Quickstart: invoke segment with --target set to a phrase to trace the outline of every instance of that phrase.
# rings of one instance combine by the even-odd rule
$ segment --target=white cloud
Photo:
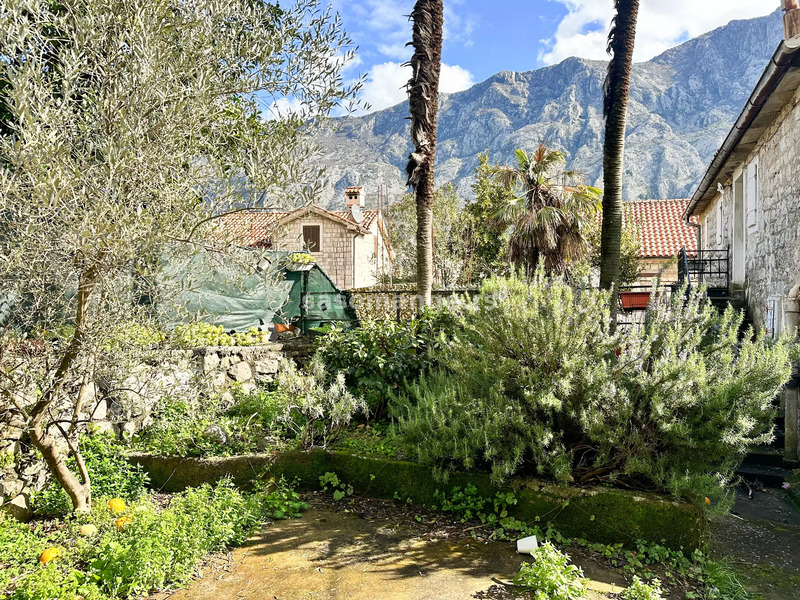
[[[641,0],[636,42],[636,60],[647,60],[685,40],[695,37],[735,19],[746,19],[764,15],[778,8],[780,3],[776,0],[767,3],[751,0],[704,1],[700,0]],[[538,56],[544,64],[554,64],[570,56],[606,60],[606,39],[613,12],[613,2],[609,0],[553,0],[567,7],[568,13],[561,21],[553,38],[543,41],[548,48]]]
[[[406,100],[407,96],[405,87],[411,76],[411,68],[396,62],[388,62],[371,67],[369,78],[364,87],[362,94],[363,100],[370,104],[370,111],[375,111],[390,107]],[[467,89],[475,83],[473,75],[466,69],[460,66],[443,64],[440,79],[440,91],[444,93],[453,93]]]

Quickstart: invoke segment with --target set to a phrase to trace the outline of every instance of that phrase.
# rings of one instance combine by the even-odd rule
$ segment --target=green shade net
[[[199,250],[188,257],[170,257],[163,259],[159,283],[171,291],[168,302],[159,303],[159,309],[168,328],[187,322],[200,320],[216,325],[220,325],[227,331],[245,331],[252,327],[258,327],[272,323],[288,299],[292,283],[284,278],[281,269],[266,259],[266,255],[254,250],[240,249],[232,253],[224,255]]]

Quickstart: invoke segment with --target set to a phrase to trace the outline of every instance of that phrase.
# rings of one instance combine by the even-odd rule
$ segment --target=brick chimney
[[[348,187],[345,192],[347,204],[347,207],[350,208],[353,206],[365,207],[365,203],[362,192],[363,188],[360,186],[356,186],[352,187]]]
[[[783,18],[784,28],[784,38],[787,40],[800,36],[800,5],[797,0],[782,0],[783,10],[785,14]]]

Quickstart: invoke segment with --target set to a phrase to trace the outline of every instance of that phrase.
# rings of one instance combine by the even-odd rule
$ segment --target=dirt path
[[[206,575],[186,589],[171,596],[174,600],[262,599],[267,600],[395,600],[418,599],[433,600],[468,599],[499,600],[528,597],[496,581],[510,581],[523,559],[515,553],[513,544],[479,542],[463,536],[453,539],[440,539],[420,536],[417,527],[393,523],[350,512],[336,512],[330,509],[314,508],[305,513],[302,519],[279,522],[265,529],[245,546],[233,553],[231,571],[208,569]],[[590,564],[585,570],[590,582],[592,600],[608,598],[603,592],[621,591],[614,584],[623,583],[617,575]],[[443,538],[452,538],[445,530]]]
[[[160,595],[150,600],[239,600],[499,600],[524,599],[530,597],[502,583],[511,581],[524,557],[516,554],[514,544],[474,540],[467,526],[446,515],[387,501],[354,498],[331,507],[330,498],[315,494],[310,497],[312,507],[301,519],[277,522],[268,526],[241,548],[226,556],[210,559],[201,570],[200,577],[186,589],[171,595]],[[800,600],[800,515],[779,490],[756,493],[754,500],[738,499],[734,514],[712,522],[711,551],[716,558],[728,561],[739,571],[746,586],[764,600]],[[593,554],[574,546],[569,551],[573,561],[581,567],[589,582],[591,600],[609,600],[627,584],[626,579]],[[669,598],[684,597],[678,589]]]

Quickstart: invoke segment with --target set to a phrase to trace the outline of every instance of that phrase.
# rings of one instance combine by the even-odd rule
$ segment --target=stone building
[[[742,296],[755,326],[764,328],[769,335],[776,337],[784,330],[797,328],[800,290],[800,228],[796,222],[800,210],[800,184],[797,176],[800,171],[800,11],[797,0],[783,0],[785,38],[779,45],[752,93],[746,105],[713,159],[684,214],[684,219],[699,218],[701,251],[723,251],[727,254],[729,294]],[[797,390],[789,390],[786,397],[787,458],[797,460]]]
[[[365,209],[362,187],[351,187],[346,190],[347,211],[330,211],[314,205],[305,206],[289,212],[248,211],[226,215],[224,222],[226,227],[234,233],[236,241],[244,246],[252,246],[280,251],[308,252],[315,257],[318,264],[340,289],[349,289],[367,287],[390,282],[393,256],[382,211]]]

